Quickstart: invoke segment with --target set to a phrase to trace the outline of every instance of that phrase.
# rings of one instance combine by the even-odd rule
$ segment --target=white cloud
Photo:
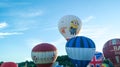
[[[18,32],[0,32],[1,37],[2,36],[7,35],[15,35],[22,34],[24,33]]]
[[[20,35],[24,33],[20,32],[0,32],[0,38],[4,38],[5,36],[14,35]]]
[[[66,42],[66,39],[62,37],[56,40],[54,42],[50,42],[57,46],[57,45],[60,45],[60,44],[63,45],[63,43],[65,43]],[[65,44],[64,45],[65,45]]]
[[[39,9],[36,9],[31,8],[27,9],[25,11],[25,9],[17,11],[14,10],[9,12],[5,14],[0,14],[3,16],[12,16],[24,18],[28,18],[40,16],[43,14],[43,11]]]
[[[30,29],[26,27],[23,27],[19,28],[21,27],[17,28],[19,27],[16,28],[11,30],[16,31],[25,31]]]
[[[92,27],[88,27],[90,28],[83,28],[79,34],[80,35],[84,35],[89,36],[93,38],[98,38],[105,34],[108,30],[109,32],[109,28],[101,27],[103,28]]]
[[[94,16],[90,16],[86,17],[83,21],[82,19],[82,22],[88,22],[92,20],[92,19],[96,19],[95,18]]]
[[[12,3],[6,2],[0,2],[0,7],[9,7],[16,6],[20,5],[20,6],[24,5],[28,5],[32,3],[26,2],[10,2]]]
[[[26,43],[30,49],[31,49],[38,44],[43,43],[43,40],[37,39],[29,39],[25,41],[27,42]]]
[[[55,45],[58,51],[58,55],[66,55],[66,53],[65,46],[67,41],[66,40],[64,37],[60,37],[60,38],[52,42],[49,42],[54,45]]]
[[[95,43],[96,45],[96,50],[102,52],[103,47],[106,42],[107,41],[111,39],[120,37],[120,33],[119,35],[120,32],[119,31],[115,31],[112,26],[107,26],[106,28],[106,24],[104,27],[100,27],[90,26],[86,28],[84,28],[82,29],[78,36],[85,36],[92,39]]]
[[[0,22],[0,28],[4,28],[8,26],[9,25],[5,22]]]
[[[13,10],[15,9],[8,11],[10,12],[4,13],[0,13],[1,16],[12,16],[24,18],[28,18],[41,16],[43,13],[42,9],[41,11],[40,8],[32,8],[34,7],[29,8],[25,7],[27,8],[25,9],[20,10],[22,9],[17,9]],[[26,5],[30,3],[22,2],[20,3],[12,3],[13,6],[24,5],[26,4]],[[6,3],[0,3],[0,7],[5,6],[11,6]],[[23,7],[24,7],[25,6],[23,6]]]
[[[40,16],[44,13],[40,10],[34,10],[30,11],[22,12],[18,13],[18,16],[28,18],[33,17]]]

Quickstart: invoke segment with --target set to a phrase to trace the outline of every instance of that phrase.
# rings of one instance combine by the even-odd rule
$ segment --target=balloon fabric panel
[[[69,57],[73,59],[82,60],[90,60],[92,59],[88,57],[94,56],[93,55],[94,51],[93,52],[94,48],[76,48],[72,47],[74,48],[70,47],[66,47],[66,51],[67,51]]]
[[[78,36],[71,38],[66,44],[66,51],[68,55],[68,56],[72,61],[75,67],[86,67],[87,65],[91,60],[94,55],[95,51],[95,46],[94,42],[90,39],[86,37],[82,36]]]
[[[32,58],[33,58],[35,63],[38,64],[51,63],[55,61],[53,61],[55,53],[56,52],[32,52]]]
[[[75,47],[78,48],[76,47],[81,48],[95,48],[94,42],[91,42],[93,41],[83,36],[79,36],[77,37],[71,38],[70,41],[67,42],[66,47]]]

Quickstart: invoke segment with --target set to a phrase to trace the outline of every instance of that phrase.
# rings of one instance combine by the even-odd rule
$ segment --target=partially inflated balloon
[[[103,49],[103,53],[106,59],[108,59],[113,63],[115,67],[120,67],[120,39],[112,39],[108,41],[107,41],[104,46]]]
[[[109,65],[104,63],[102,63],[101,67],[109,67]]]
[[[81,28],[81,24],[82,25],[80,18],[79,20],[79,17],[72,15],[65,15],[67,16],[63,16],[60,20],[58,24],[58,26],[60,33],[64,36],[66,40],[70,40],[69,39],[76,36],[79,32]]]
[[[2,63],[2,65],[0,67],[18,67],[18,65],[16,63],[12,62],[6,62]]]
[[[114,67],[112,63],[109,59],[104,59],[102,63],[101,67]]]
[[[34,62],[37,66],[38,67],[52,67],[52,65],[55,61],[57,57],[57,51],[56,47],[51,44],[46,43],[42,43],[37,45],[32,49],[32,51],[31,55]]]
[[[95,45],[93,41],[89,38],[82,36],[76,36],[78,37],[74,37],[69,40],[66,45],[66,50],[68,57],[72,60],[72,64],[73,63],[75,67],[86,67],[93,57],[95,52]]]
[[[103,61],[104,57],[102,53],[97,51],[98,52],[95,52],[94,56],[89,64],[90,67],[101,67],[101,65]]]

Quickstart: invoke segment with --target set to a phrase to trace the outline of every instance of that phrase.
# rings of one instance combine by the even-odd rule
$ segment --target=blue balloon
[[[68,57],[72,60],[72,64],[73,63],[75,67],[86,67],[89,63],[93,57],[95,52],[95,43],[89,38],[82,36],[77,36],[72,38],[68,41],[67,41],[66,46],[66,50]]]

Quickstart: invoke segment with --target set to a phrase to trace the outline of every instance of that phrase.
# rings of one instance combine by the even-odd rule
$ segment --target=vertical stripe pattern
[[[95,51],[95,43],[89,38],[82,36],[76,36],[78,37],[71,38],[66,44],[66,51],[69,57],[72,61],[75,66],[76,67],[86,67],[91,60],[94,55]]]
[[[82,36],[76,36],[78,37],[74,37],[69,40],[66,45],[66,47],[70,47],[81,48],[95,48],[95,43],[90,39],[86,37]]]

